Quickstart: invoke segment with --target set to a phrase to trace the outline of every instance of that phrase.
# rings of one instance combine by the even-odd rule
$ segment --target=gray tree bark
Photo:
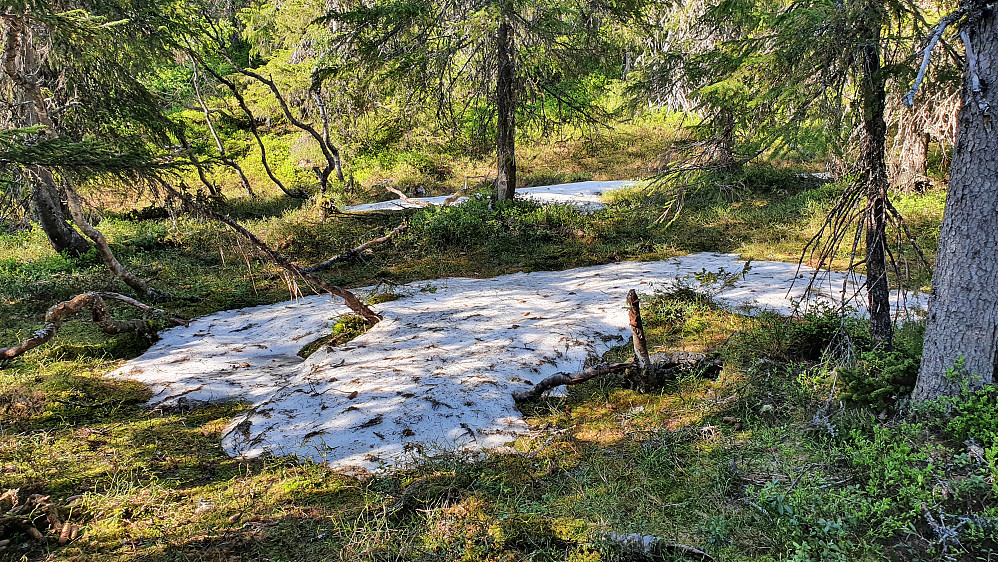
[[[497,42],[497,79],[496,86],[497,122],[497,178],[496,182],[499,199],[513,199],[516,185],[515,140],[515,112],[512,26],[511,22],[512,0],[505,0],[501,6]]]
[[[998,14],[982,0],[967,2],[970,14],[965,28],[970,47],[962,94],[962,106],[958,115],[957,136],[929,306],[922,361],[913,399],[919,401],[960,394],[961,381],[945,375],[962,357],[965,374],[970,374],[969,386],[973,389],[994,382],[998,364],[998,130],[991,114],[998,109]],[[980,86],[979,91],[974,91],[974,73]]]

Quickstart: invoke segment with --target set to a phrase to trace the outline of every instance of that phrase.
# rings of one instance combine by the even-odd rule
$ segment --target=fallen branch
[[[225,224],[234,230],[269,258],[271,262],[288,272],[293,276],[301,278],[331,295],[342,298],[347,306],[366,320],[369,325],[373,325],[380,321],[381,317],[374,312],[349,290],[330,284],[293,264],[274,250],[231,217],[210,209],[196,202],[188,195],[163,182],[164,189],[181,200],[191,208],[203,215]]]
[[[115,320],[108,309],[104,299],[112,299],[138,308],[144,311],[167,316],[169,321],[176,325],[188,326],[188,321],[182,318],[168,315],[165,311],[153,308],[127,296],[116,293],[100,292],[88,292],[76,296],[69,300],[61,302],[53,306],[47,311],[43,328],[36,331],[26,340],[15,346],[0,349],[0,362],[14,358],[51,340],[67,318],[85,309],[89,309],[93,320],[105,334],[118,334],[127,332],[154,333],[158,330],[148,319],[139,319],[124,321]]]
[[[413,205],[419,207],[425,207],[430,206],[430,203],[422,200],[414,199],[410,198],[403,192],[389,185],[385,185],[386,190],[399,196],[400,200],[408,204]]]
[[[513,393],[513,400],[518,403],[538,398],[545,392],[562,385],[575,385],[603,375],[623,372],[636,365],[632,362],[620,363],[600,364],[575,375],[560,373],[547,377],[527,391]]]
[[[386,241],[395,235],[405,231],[409,225],[404,221],[394,229],[385,235],[368,241],[322,262],[316,264],[302,269],[303,272],[309,273],[321,270],[329,267],[337,263],[351,260],[372,246],[382,243]]]

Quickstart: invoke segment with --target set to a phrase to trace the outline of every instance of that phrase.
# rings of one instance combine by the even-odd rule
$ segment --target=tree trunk
[[[865,260],[871,335],[875,345],[889,350],[892,345],[893,327],[890,310],[886,257],[886,232],[887,174],[885,157],[886,131],[885,115],[886,95],[885,84],[879,56],[880,28],[871,26],[869,30],[869,43],[862,48],[864,67],[862,85],[864,120],[864,136],[861,148],[862,169],[867,183],[866,238],[866,253]]]
[[[32,191],[32,204],[35,216],[49,240],[51,247],[58,252],[65,252],[74,257],[78,257],[88,252],[92,246],[87,240],[68,223],[64,215],[60,192],[50,171],[42,166],[36,166],[31,170],[37,181],[33,182]]]
[[[923,118],[920,113],[903,108],[899,121],[898,141],[895,146],[900,145],[891,174],[891,184],[907,193],[917,189],[919,185],[927,182],[927,163],[929,140],[929,135],[924,131]]]
[[[507,0],[502,4],[497,41],[497,81],[496,85],[497,123],[497,189],[499,199],[512,199],[515,193],[516,181],[515,142],[515,111],[513,53],[511,19],[509,12],[512,8],[511,0]]]
[[[969,51],[962,95],[963,102],[958,116],[957,136],[930,300],[921,367],[913,398],[916,402],[960,393],[962,381],[972,389],[993,383],[998,365],[998,212],[998,131],[988,110],[998,110],[998,15],[979,1],[966,3],[981,8],[964,27],[973,55]],[[973,377],[964,381],[945,377],[947,370],[963,358],[963,372]],[[975,71],[982,90],[975,94],[973,75]]]
[[[23,105],[27,113],[27,124],[41,124],[46,128],[38,134],[43,138],[56,138],[57,127],[50,117],[41,89],[36,78],[39,72],[37,59],[30,43],[25,38],[29,35],[24,17],[15,15],[6,18],[7,30],[3,53],[3,71],[29,102]],[[79,256],[90,250],[90,244],[68,224],[63,209],[60,192],[50,170],[41,166],[32,166],[29,171],[37,181],[33,182],[32,199],[35,214],[54,249],[58,252],[65,251],[74,256]]]

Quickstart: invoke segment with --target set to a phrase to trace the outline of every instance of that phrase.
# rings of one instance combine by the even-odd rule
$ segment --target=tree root
[[[47,311],[44,326],[18,345],[0,349],[0,362],[14,358],[51,340],[67,318],[86,309],[90,310],[93,320],[105,334],[118,334],[128,332],[135,332],[149,334],[158,331],[153,323],[145,319],[122,321],[115,320],[108,309],[104,299],[112,299],[135,307],[147,312],[166,316],[172,324],[187,326],[189,322],[182,318],[168,315],[165,311],[153,308],[127,296],[116,293],[102,292],[87,292],[76,296],[71,299],[54,305]]]

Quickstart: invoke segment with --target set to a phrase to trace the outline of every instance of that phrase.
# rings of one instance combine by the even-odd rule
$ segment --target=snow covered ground
[[[586,181],[582,182],[516,189],[516,197],[527,199],[543,204],[569,204],[595,210],[603,207],[601,196],[603,192],[635,183],[627,181]],[[399,199],[389,201],[365,204],[347,207],[347,211],[363,211],[413,208],[418,206]],[[425,198],[414,198],[420,201],[435,205],[442,205],[448,196]],[[460,197],[455,204],[465,201],[468,197]]]
[[[247,400],[252,406],[227,427],[222,443],[229,454],[253,457],[266,453],[310,458],[339,468],[371,470],[401,464],[420,455],[444,450],[497,448],[530,431],[510,396],[557,372],[578,372],[587,358],[625,341],[629,334],[625,298],[629,288],[645,294],[708,271],[729,279],[743,270],[744,263],[733,255],[702,253],[656,262],[627,262],[556,272],[519,273],[487,279],[450,278],[412,284],[402,288],[403,298],[375,306],[385,320],[344,346],[322,349],[304,361],[295,354],[308,343],[328,333],[331,325],[348,309],[325,296],[213,314],[162,333],[162,339],[139,358],[126,363],[115,374],[145,382],[153,391],[152,406],[204,401]],[[753,261],[749,269],[725,286],[715,285],[717,301],[735,307],[760,307],[788,313],[801,297],[811,270],[798,271],[795,264]],[[821,274],[815,298],[835,302],[842,288],[843,273]]]

